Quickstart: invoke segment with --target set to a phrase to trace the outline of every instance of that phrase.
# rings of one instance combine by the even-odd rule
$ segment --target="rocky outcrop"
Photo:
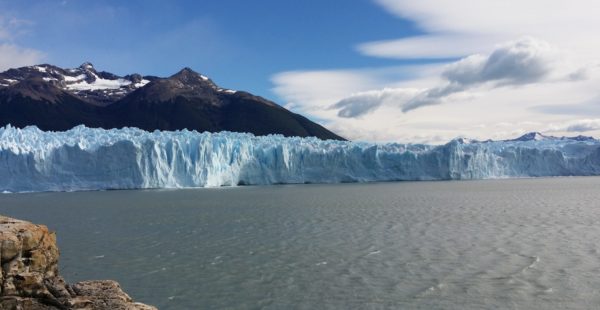
[[[98,281],[85,281],[70,285],[58,274],[58,265],[59,251],[56,244],[56,237],[54,232],[50,232],[46,226],[33,224],[25,221],[5,217],[0,215],[0,261],[2,269],[0,276],[0,310],[42,310],[69,309],[151,310],[157,308],[139,303],[135,303],[127,294],[123,292],[117,282],[108,280]]]

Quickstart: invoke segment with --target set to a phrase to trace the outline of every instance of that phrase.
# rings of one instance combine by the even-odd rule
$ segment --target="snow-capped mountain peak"
[[[90,62],[84,62],[83,64],[79,66],[80,69],[85,70],[95,70],[93,64]]]
[[[33,79],[40,79],[46,82],[51,83],[64,90],[74,95],[91,103],[102,105],[106,105],[116,101],[124,97],[136,89],[144,86],[151,81],[138,74],[131,74],[123,77],[104,71],[98,72],[91,62],[86,62],[75,68],[65,69],[55,66],[47,64],[43,64],[15,69],[11,69],[0,74],[0,87],[8,87],[23,81]]]
[[[119,76],[109,72],[103,71],[98,72],[91,62],[85,62],[78,67],[66,69],[47,64],[43,64],[13,69],[0,73],[0,88],[11,86],[19,82],[30,79],[41,79],[46,82],[51,83],[72,94],[91,103],[104,106],[117,101],[137,89],[143,87],[153,80],[159,78],[134,74],[123,76]],[[237,91],[219,87],[208,77],[198,73],[186,67],[167,79],[177,80],[179,88],[186,88],[194,91],[200,89],[211,89],[217,92],[232,94]]]
[[[188,67],[186,67],[181,70],[169,78],[180,81],[182,84],[192,88],[197,87],[208,87],[218,92],[223,92],[232,94],[237,91],[229,89],[222,88],[213,82],[210,78],[206,76],[196,72]]]
[[[595,140],[593,137],[583,136],[581,135],[573,137],[560,137],[545,135],[538,132],[531,132],[523,135],[515,139],[505,140],[506,141],[520,142],[535,141],[561,140],[586,141]]]
[[[523,135],[522,136],[512,140],[513,141],[539,141],[554,138],[552,137],[546,136],[538,132],[531,132]]]

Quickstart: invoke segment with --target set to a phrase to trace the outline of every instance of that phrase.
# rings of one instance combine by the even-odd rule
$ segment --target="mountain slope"
[[[98,117],[102,112],[99,107],[83,101],[69,93],[47,82],[37,78],[32,78],[15,84],[14,86],[0,89],[0,124],[4,125],[9,124],[18,127],[24,127],[30,125],[35,125],[44,130],[57,130],[62,131],[70,129],[80,124],[84,124],[91,127],[102,127],[102,117]]]
[[[214,132],[224,131],[247,132],[257,135],[280,134],[287,136],[313,136],[323,139],[344,139],[323,127],[268,100],[245,92],[221,88],[208,78],[187,68],[167,78],[161,78],[134,74],[122,77],[106,72],[97,72],[91,64],[86,63],[75,69],[64,69],[50,65],[41,65],[9,70],[0,74],[0,126],[11,124],[18,127],[35,125],[44,130],[56,130],[63,131],[82,124],[91,127],[111,128],[134,127],[150,131],[157,130],[175,130],[184,129]]]

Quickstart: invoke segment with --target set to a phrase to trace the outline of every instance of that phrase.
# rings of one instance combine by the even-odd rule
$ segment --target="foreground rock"
[[[117,282],[108,280],[98,281],[85,281],[70,285],[58,274],[58,263],[59,251],[56,244],[56,237],[54,232],[50,232],[46,226],[33,224],[28,222],[6,217],[0,215],[0,261],[2,269],[0,276],[0,310],[31,310],[80,309],[101,310],[105,309],[118,310],[151,310],[156,308],[135,302],[122,290]]]

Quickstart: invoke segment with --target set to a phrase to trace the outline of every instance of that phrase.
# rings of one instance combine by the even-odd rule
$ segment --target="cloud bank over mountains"
[[[509,1],[426,0],[420,1],[395,0],[374,1],[391,14],[414,21],[424,33],[402,38],[358,43],[355,50],[367,57],[407,60],[420,60],[418,65],[396,66],[394,70],[409,72],[402,78],[388,78],[379,73],[386,68],[347,68],[332,70],[282,72],[273,78],[275,92],[287,100],[297,111],[306,112],[327,122],[331,128],[341,128],[349,138],[358,139],[399,140],[413,142],[434,142],[438,139],[450,139],[458,136],[504,138],[527,131],[550,131],[568,134],[582,132],[600,136],[600,128],[579,113],[570,113],[570,106],[579,111],[594,111],[599,105],[589,103],[600,94],[598,69],[600,50],[600,34],[595,31],[599,25],[600,3],[580,0],[565,2],[550,2],[537,0]],[[296,79],[317,75],[314,84],[309,78],[298,84]],[[352,88],[343,82],[345,76],[352,77]],[[542,124],[568,124],[575,125],[547,127]],[[338,72],[335,79],[326,78],[330,72]],[[508,130],[502,124],[519,124]],[[326,89],[327,96],[321,96],[321,89]]]

